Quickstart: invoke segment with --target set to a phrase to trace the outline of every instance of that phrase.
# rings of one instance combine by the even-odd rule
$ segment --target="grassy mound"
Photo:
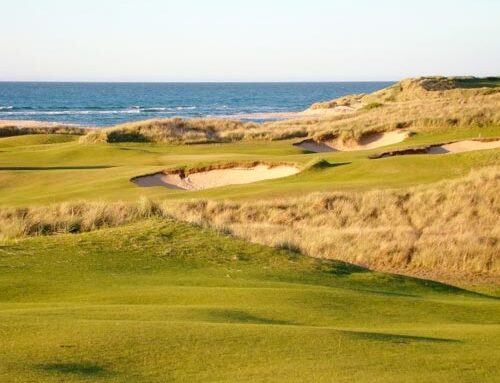
[[[498,374],[497,346],[500,339],[496,319],[500,314],[499,300],[431,282],[377,273],[340,263],[310,259],[287,251],[277,250],[216,235],[212,232],[177,223],[148,220],[129,226],[83,234],[25,239],[0,246],[0,354],[2,358],[0,380],[7,382],[166,382],[249,382],[262,381],[285,382],[398,382],[495,381]]]
[[[288,120],[258,124],[226,119],[187,119],[175,118],[159,120],[150,120],[124,124],[105,129],[91,131],[80,140],[84,143],[95,143],[144,142],[190,144],[213,143],[224,143],[245,140],[282,140],[294,138],[312,138],[319,140],[338,138],[345,140],[358,140],[361,136],[371,133],[391,131],[397,129],[410,129],[414,131],[428,131],[500,124],[500,80],[495,77],[482,79],[470,78],[425,77],[404,80],[390,87],[370,94],[351,95],[323,103],[317,103],[311,106],[312,112],[347,106],[352,108],[352,112],[309,116],[305,114],[299,118]]]
[[[384,102],[388,102],[409,101],[422,98],[429,99],[440,97],[458,98],[468,95],[488,95],[500,92],[500,77],[489,77],[485,78],[467,77],[445,77],[436,76],[432,77],[411,78],[403,80],[389,87],[370,94],[348,95],[329,101],[316,103],[311,106],[311,109],[317,110],[334,108],[338,106],[350,106],[362,104],[366,110],[382,106]]]
[[[242,139],[246,130],[256,129],[257,125],[252,123],[246,123],[239,121],[216,119],[193,119],[172,118],[160,120],[150,120],[123,124],[110,128],[91,132],[86,136],[82,137],[81,142],[85,143],[106,142],[110,143],[129,142],[153,142],[194,144],[237,141]]]
[[[7,124],[0,124],[0,138],[5,137],[9,137],[27,135],[49,134],[54,135],[79,135],[81,136],[86,134],[90,131],[88,129],[72,126],[63,125],[51,124],[44,125],[43,123],[36,123],[35,126],[28,125],[24,126],[22,120],[17,123]]]
[[[292,248],[310,256],[340,260],[380,270],[397,272],[457,282],[488,280],[497,282],[500,278],[500,227],[497,222],[500,211],[500,168],[495,167],[469,175],[463,180],[444,183],[429,187],[392,191],[374,191],[366,193],[350,193],[313,194],[300,198],[280,198],[276,200],[241,202],[218,202],[196,201],[170,207],[171,213],[180,219],[216,227],[251,241],[281,247]],[[323,160],[312,164],[304,173],[305,178],[311,170],[323,169],[330,165]]]

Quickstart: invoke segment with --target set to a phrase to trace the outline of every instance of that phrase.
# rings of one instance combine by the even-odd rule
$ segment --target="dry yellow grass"
[[[0,138],[25,135],[40,134],[59,134],[78,135],[82,136],[88,133],[90,130],[84,128],[66,125],[36,123],[28,124],[24,125],[22,121],[19,121],[19,125],[14,122],[4,123],[0,123]]]
[[[323,109],[334,108],[340,105],[350,105],[356,107],[352,113],[344,113],[328,117],[274,122],[271,126],[277,129],[305,129],[308,136],[318,140],[324,140],[339,137],[345,140],[353,139],[358,140],[362,135],[373,132],[382,132],[405,128],[417,132],[439,130],[450,128],[459,129],[463,127],[490,125],[496,125],[500,123],[500,96],[499,87],[489,88],[452,88],[453,83],[447,79],[425,78],[404,80],[390,87],[368,95],[357,95],[343,97],[339,99],[313,105],[312,109]]]
[[[338,106],[353,106],[352,112],[309,116],[305,113],[302,118],[271,122],[261,124],[223,119],[188,119],[175,118],[159,120],[151,120],[125,124],[106,129],[92,131],[81,139],[82,142],[119,142],[128,141],[182,143],[190,144],[247,140],[280,140],[294,138],[312,138],[316,140],[325,140],[339,138],[344,141],[358,140],[365,134],[406,128],[413,131],[429,131],[443,129],[500,124],[500,92],[495,79],[490,87],[483,86],[489,82],[477,79],[467,87],[459,86],[460,82],[449,78],[423,78],[404,80],[390,87],[368,95],[351,95],[327,102],[315,104],[310,108],[316,110],[334,108]]]
[[[142,198],[135,204],[128,203],[86,202],[65,203],[39,207],[25,208],[8,208],[0,209],[0,239],[12,239],[27,236],[49,235],[93,231],[101,228],[117,226],[145,218],[155,217],[164,217],[164,212],[158,204],[146,198]]]
[[[243,132],[256,129],[258,125],[253,123],[246,123],[236,120],[214,119],[193,119],[171,118],[170,119],[154,120],[149,120],[123,124],[106,129],[92,131],[88,135],[81,138],[81,142],[87,143],[100,142],[153,142],[194,144],[238,141],[244,138]]]
[[[500,167],[493,167],[473,173],[465,179],[440,183],[433,186],[388,191],[316,193],[300,198],[250,202],[232,202],[194,201],[164,206],[170,213],[179,219],[217,228],[253,242],[296,250],[309,256],[341,260],[373,269],[453,281],[457,278],[475,281],[483,277],[500,284]]]
[[[500,167],[496,166],[472,173],[464,179],[403,190],[379,190],[364,192],[313,193],[300,198],[241,202],[203,200],[174,202],[156,202],[143,198],[137,203],[109,203],[87,202],[58,204],[50,206],[27,208],[8,208],[0,210],[0,240],[25,236],[83,232],[123,224],[150,217],[174,217],[180,220],[211,227],[250,241],[298,251],[309,256],[340,260],[377,270],[395,272],[452,282],[476,282],[483,280],[500,284]]]

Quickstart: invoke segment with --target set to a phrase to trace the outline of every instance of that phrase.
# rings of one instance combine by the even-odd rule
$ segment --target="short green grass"
[[[375,382],[499,382],[500,302],[498,298],[473,293],[432,282],[372,272],[346,264],[316,260],[219,235],[208,230],[169,221],[152,220],[85,234],[30,238],[2,244],[0,250],[0,382]]]
[[[453,155],[420,155],[372,160],[367,159],[369,155],[385,150],[478,137],[500,137],[500,127],[494,126],[415,135],[403,143],[370,151],[314,154],[306,152],[292,145],[294,141],[258,142],[241,142],[230,144],[192,145],[108,144],[94,144],[86,145],[58,136],[26,136],[0,139],[0,206],[20,206],[76,200],[118,200],[133,201],[144,195],[154,198],[266,198],[287,195],[299,195],[305,192],[381,188],[395,188],[433,182],[465,175],[472,169],[499,163],[498,150],[479,151]],[[167,168],[204,166],[216,163],[261,161],[294,163],[304,167],[313,160],[327,160],[332,166],[323,168],[319,171],[307,172],[288,178],[261,182],[249,185],[227,187],[189,193],[161,188],[140,188],[130,182],[131,177],[163,170]]]

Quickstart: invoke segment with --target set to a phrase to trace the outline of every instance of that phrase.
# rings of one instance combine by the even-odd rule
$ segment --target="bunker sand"
[[[484,150],[491,149],[500,148],[500,139],[491,141],[467,140],[461,141],[431,147],[427,150],[429,154],[460,153],[478,150]]]
[[[160,186],[180,190],[201,190],[231,185],[246,184],[260,181],[287,177],[298,173],[299,169],[294,166],[284,165],[276,166],[262,165],[263,164],[247,168],[238,167],[223,169],[216,169],[205,171],[195,172],[185,176],[178,173],[159,173],[145,176],[137,177],[131,180],[137,185],[143,187],[155,187]]]
[[[378,133],[373,133],[365,135],[358,141],[351,140],[345,142],[339,139],[337,139],[326,141],[317,141],[310,139],[294,144],[296,146],[305,150],[318,153],[326,152],[345,151],[351,151],[368,150],[399,143],[408,138],[410,133],[405,131],[392,131],[394,132]]]

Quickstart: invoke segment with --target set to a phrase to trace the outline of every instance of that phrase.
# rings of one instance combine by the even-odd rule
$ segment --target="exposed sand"
[[[362,137],[359,142],[353,141],[341,142],[343,141],[337,139],[328,141],[320,142],[309,139],[298,143],[294,145],[308,151],[320,153],[323,152],[346,151],[353,151],[373,149],[402,142],[409,137],[409,132],[403,131],[392,131],[394,132],[376,133],[368,134]]]
[[[452,143],[436,146],[429,147],[427,151],[430,155],[431,154],[458,153],[479,150],[484,150],[489,149],[500,148],[500,140],[487,141],[465,140]]]
[[[78,126],[75,124],[71,124],[52,122],[37,121],[27,120],[0,120],[0,127],[10,126],[14,126],[22,128],[35,128],[51,126],[63,126],[61,125],[68,126]]]
[[[337,106],[337,107],[325,109],[308,109],[304,111],[296,112],[273,112],[259,113],[237,114],[225,116],[225,118],[246,119],[275,120],[282,120],[303,119],[320,118],[332,116],[352,112],[357,110],[357,107],[345,106]]]
[[[266,165],[259,165],[249,168],[239,168],[217,169],[199,172],[190,174],[184,178],[179,174],[160,173],[131,179],[137,186],[148,187],[163,186],[171,189],[186,190],[200,190],[219,187],[228,185],[245,184],[256,182],[264,180],[281,178],[293,175],[298,173],[299,169],[293,166],[283,165],[273,167]]]
[[[376,159],[397,156],[424,154],[449,154],[491,149],[500,148],[500,139],[494,139],[490,140],[486,139],[487,140],[466,140],[449,143],[417,147],[412,147],[385,152],[376,154],[370,157],[372,159]]]

